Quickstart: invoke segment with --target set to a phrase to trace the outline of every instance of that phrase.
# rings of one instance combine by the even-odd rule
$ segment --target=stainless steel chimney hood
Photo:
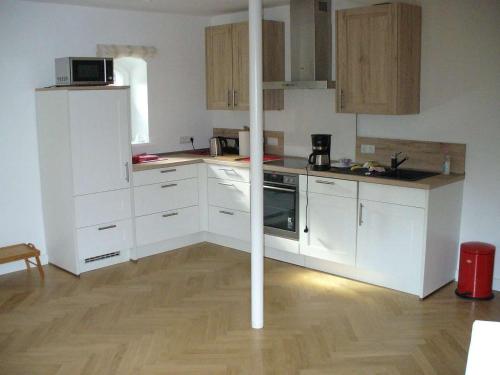
[[[335,83],[332,79],[332,47],[331,0],[290,0],[291,77],[291,81],[285,81],[263,82],[264,89],[328,89],[335,88]]]

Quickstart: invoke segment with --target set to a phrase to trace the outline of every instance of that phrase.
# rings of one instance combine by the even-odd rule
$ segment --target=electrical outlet
[[[374,154],[375,152],[375,145],[363,144],[361,146],[361,153],[364,154]]]
[[[279,141],[278,142],[278,138],[274,137],[267,137],[266,142],[267,145],[276,146],[277,146]]]
[[[191,138],[193,137],[189,136],[181,136],[180,139],[180,144],[190,144],[191,142]]]

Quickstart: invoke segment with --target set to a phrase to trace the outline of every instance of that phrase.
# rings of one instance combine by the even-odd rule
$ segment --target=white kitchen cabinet
[[[120,190],[112,191],[75,197],[75,224],[77,228],[81,228],[108,222],[126,219],[131,217],[131,198],[129,189],[122,189]]]
[[[235,181],[210,178],[208,182],[208,201],[210,205],[224,207],[246,212],[250,212],[250,184],[245,182],[239,182]]]
[[[180,180],[194,178],[198,177],[198,167],[195,163],[190,165],[186,165],[169,167],[153,169],[135,172],[133,173],[134,181],[134,186],[140,186],[154,184],[164,182]]]
[[[131,159],[129,91],[128,87],[63,87],[36,90],[37,126],[45,236],[49,262],[75,274],[128,260],[133,243],[131,215],[130,175]],[[112,228],[98,230],[104,226],[113,226]]]
[[[142,246],[168,240],[172,238],[180,237],[199,232],[200,226],[198,218],[199,214],[199,210],[198,206],[184,208],[138,217],[136,219],[136,237],[138,246]]]
[[[301,191],[300,201],[301,228],[305,227],[307,219],[308,232],[300,231],[300,253],[308,256],[339,263],[353,265],[355,261],[356,246],[357,186],[356,182],[325,178],[310,177],[310,187],[314,191],[320,190],[322,193],[309,192],[308,203],[305,191]],[[305,185],[305,176],[301,176],[301,190]]]
[[[74,195],[80,195],[126,188],[130,187],[130,115],[129,94],[128,90],[81,90],[68,92],[68,100],[71,134],[71,146],[73,167],[74,189]]]
[[[191,178],[191,179],[171,181],[158,184],[140,186],[134,188],[135,215],[140,216],[168,210],[198,205],[198,178]]]
[[[209,232],[216,234],[234,238],[245,241],[250,241],[250,213],[221,207],[209,206]]]
[[[98,257],[104,254],[110,254],[129,249],[133,246],[132,235],[132,222],[130,218],[126,220],[106,223],[100,225],[78,229],[77,232],[77,239],[79,252],[79,259],[83,261]]]
[[[223,179],[227,180],[245,182],[250,182],[250,173],[249,168],[237,167],[228,165],[212,164],[208,164],[208,178],[214,178]]]
[[[192,165],[170,166],[162,168],[133,172],[134,185],[133,194],[135,218],[135,234],[137,247],[132,257],[134,259],[140,258],[194,243],[199,241],[199,237],[193,236],[201,231],[200,203],[201,187],[206,191],[206,184],[201,184],[198,174],[198,165]]]
[[[378,202],[360,199],[359,206],[358,240],[356,262],[357,267],[374,273],[374,276],[380,285],[414,294],[419,294],[419,287],[421,283],[421,268],[424,246],[425,224],[425,210],[421,208],[382,202]]]

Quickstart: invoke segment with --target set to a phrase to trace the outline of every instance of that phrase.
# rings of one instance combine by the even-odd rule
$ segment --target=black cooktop
[[[288,168],[299,169],[305,169],[308,164],[308,159],[304,158],[296,157],[285,157],[282,159],[266,162],[265,161],[265,165],[275,166]]]
[[[340,168],[332,167],[326,172],[330,172],[349,175],[365,176],[383,178],[400,180],[411,181],[416,181],[439,174],[439,173],[424,171],[404,169],[398,169],[397,171],[375,172],[369,172],[369,170],[365,168],[357,169],[353,171],[349,168]],[[267,162],[264,164],[271,166],[276,166],[297,169],[303,169],[305,170],[308,165],[308,161],[306,158],[290,157],[286,157],[279,160]],[[313,167],[309,167],[309,171],[313,171]]]

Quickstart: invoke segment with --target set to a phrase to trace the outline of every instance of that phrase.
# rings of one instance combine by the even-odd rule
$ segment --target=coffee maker
[[[312,134],[311,137],[312,144],[312,148],[313,152],[309,155],[309,163],[312,167],[313,170],[329,170],[331,162],[330,158],[331,144],[331,134]]]

